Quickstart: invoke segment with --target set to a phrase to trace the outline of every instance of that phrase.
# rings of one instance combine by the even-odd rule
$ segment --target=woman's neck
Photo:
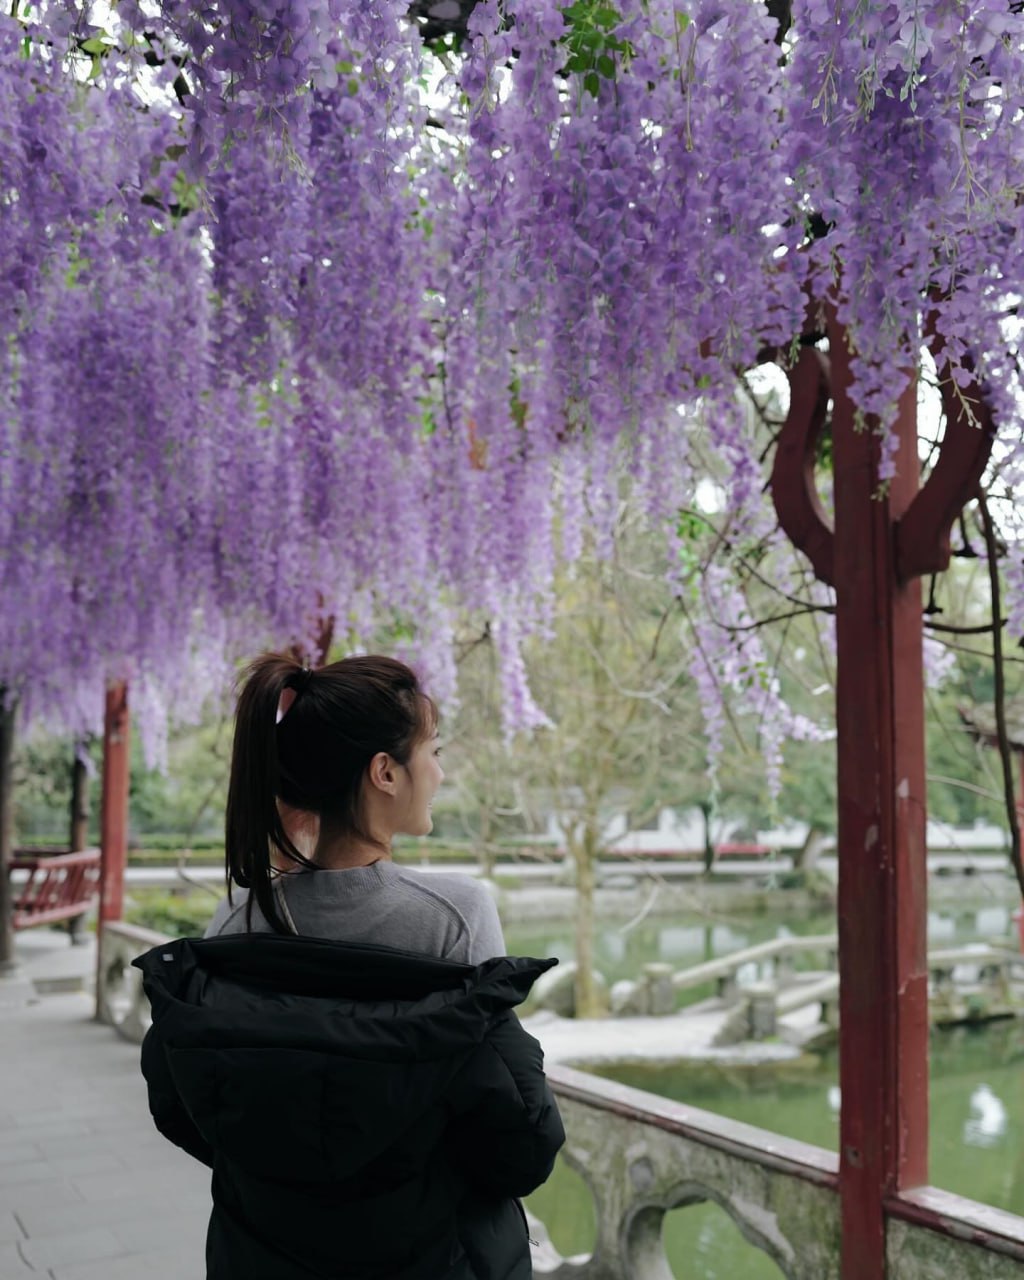
[[[391,861],[391,848],[383,843],[360,839],[349,835],[332,836],[322,834],[313,853],[312,860],[321,869],[342,869],[368,865],[382,860]]]

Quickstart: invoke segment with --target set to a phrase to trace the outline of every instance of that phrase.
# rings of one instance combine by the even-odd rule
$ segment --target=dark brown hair
[[[354,656],[311,671],[286,654],[264,654],[244,671],[237,705],[226,816],[226,867],[229,895],[232,883],[250,890],[246,916],[250,927],[253,901],[276,932],[288,932],[274,896],[274,851],[294,864],[313,867],[286,832],[277,801],[330,821],[333,826],[364,839],[372,838],[359,827],[359,800],[366,769],[375,754],[385,751],[400,764],[406,764],[414,747],[436,729],[437,709],[421,689],[415,673],[402,662],[383,656]],[[291,703],[281,700],[286,690],[294,691]]]

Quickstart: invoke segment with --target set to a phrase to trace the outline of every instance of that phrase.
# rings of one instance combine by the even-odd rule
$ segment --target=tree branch
[[[997,741],[1002,770],[1004,798],[1011,839],[1010,857],[1019,886],[1024,895],[1024,867],[1022,863],[1020,826],[1011,751],[1006,722],[1006,696],[1002,649],[1001,591],[999,575],[997,543],[995,528],[984,492],[979,492],[978,503],[986,549],[992,600],[993,628],[994,703]]]
[[[964,635],[985,634],[992,632],[995,627],[995,620],[988,623],[969,626],[963,626],[952,624],[940,623],[926,617],[923,624],[930,630],[943,633]],[[1005,626],[1005,620],[999,620],[999,627]]]
[[[773,615],[748,624],[740,625],[734,625],[723,623],[714,617],[712,620],[716,626],[732,634],[753,631],[776,622],[787,621],[799,616],[814,613],[835,614],[835,606],[811,604]]]

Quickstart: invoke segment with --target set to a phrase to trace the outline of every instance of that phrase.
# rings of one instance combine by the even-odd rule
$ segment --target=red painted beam
[[[840,1190],[842,1205],[842,1275],[845,1280],[885,1280],[885,1198],[927,1181],[928,1055],[924,727],[921,596],[919,579],[904,584],[898,580],[894,524],[910,506],[918,489],[915,385],[910,386],[900,401],[898,474],[885,497],[878,496],[878,437],[869,429],[857,429],[849,393],[849,355],[844,332],[830,322],[835,500],[834,568],[837,603],[838,848],[838,915],[840,979]]]
[[[129,761],[129,717],[127,687],[124,682],[115,682],[108,687],[105,707],[101,793],[101,826],[100,923],[121,920],[123,913],[124,887],[128,831]]]

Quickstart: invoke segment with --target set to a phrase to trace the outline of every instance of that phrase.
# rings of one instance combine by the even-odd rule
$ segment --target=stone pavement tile
[[[29,1238],[34,1238],[97,1226],[114,1226],[119,1223],[137,1221],[149,1222],[157,1220],[167,1211],[168,1203],[164,1197],[136,1195],[112,1199],[68,1205],[57,1208],[38,1206],[17,1213],[17,1217]],[[210,1202],[208,1188],[202,1188],[198,1194],[177,1195],[173,1202],[174,1213],[204,1212],[208,1214]]]
[[[121,1258],[52,1268],[53,1280],[203,1280],[206,1271],[204,1255],[189,1249],[172,1252],[150,1252],[125,1255]]]
[[[120,1136],[133,1137],[138,1134],[140,1127],[145,1127],[152,1123],[149,1117],[148,1106],[129,1097],[125,1099],[123,1112],[89,1120],[92,1132],[103,1135],[106,1139],[115,1140]]]
[[[30,1004],[35,1002],[40,998],[30,978],[24,974],[16,973],[0,979],[0,1015],[8,1011],[20,1011]]]
[[[52,1118],[55,1108],[52,1101],[47,1105],[29,1105],[0,1113],[0,1129],[10,1137],[20,1138],[19,1131],[24,1127],[47,1122]],[[9,1101],[14,1091],[9,1080],[0,1073],[0,1087],[3,1091],[5,1099]],[[35,1074],[35,1085],[32,1093],[38,1094],[41,1081],[39,1075]]]
[[[128,1251],[109,1228],[96,1227],[26,1240],[20,1246],[21,1254],[36,1271],[44,1273],[49,1269],[59,1266],[90,1262],[122,1256]]]
[[[46,1118],[31,1122],[27,1121],[17,1127],[17,1141],[25,1141],[38,1144],[47,1139],[89,1135],[93,1131],[85,1121],[60,1119],[52,1110]]]
[[[0,1245],[19,1241],[25,1238],[25,1234],[13,1213],[9,1210],[0,1212]]]
[[[209,1215],[209,1206],[186,1214],[175,1214],[112,1224],[111,1230],[127,1252],[138,1251],[154,1251],[166,1248],[188,1247],[194,1249],[196,1256],[203,1256]]]
[[[95,1149],[91,1152],[80,1152],[67,1155],[54,1155],[49,1158],[48,1163],[52,1169],[62,1177],[76,1179],[86,1175],[124,1172],[125,1166],[115,1153],[100,1149]]]
[[[20,1253],[17,1245],[11,1244],[0,1244],[0,1280],[29,1280],[38,1273],[33,1272]]]
[[[83,1198],[69,1180],[54,1176],[47,1180],[20,1184],[11,1184],[0,1188],[0,1212],[11,1211],[16,1213],[33,1210],[37,1207],[55,1207],[82,1203]]]
[[[55,1176],[59,1176],[48,1161],[38,1159],[33,1161],[25,1161],[17,1163],[0,1165],[0,1195],[6,1187],[19,1187],[26,1184],[53,1180]]]
[[[125,1145],[111,1148],[124,1167],[135,1171],[140,1178],[155,1168],[180,1170],[185,1185],[194,1188],[210,1189],[211,1169],[162,1139],[166,1149],[141,1146],[137,1150]]]
[[[85,1134],[48,1136],[35,1143],[41,1158],[50,1160],[89,1154],[97,1152],[118,1154],[116,1147],[112,1147],[103,1132],[90,1132]]]
[[[120,1131],[104,1133],[97,1136],[102,1150],[115,1155],[130,1167],[144,1164],[147,1158],[154,1167],[165,1163],[166,1157],[170,1154],[175,1164],[178,1156],[192,1160],[157,1132],[154,1127],[151,1132],[147,1125],[147,1116],[138,1122],[142,1131]]]
[[[122,1169],[115,1173],[101,1174],[86,1178],[71,1178],[72,1183],[81,1193],[83,1200],[94,1203],[142,1193],[155,1202],[165,1201],[169,1198],[199,1190],[206,1191],[205,1179],[197,1180],[192,1170],[179,1166],[169,1166],[155,1169],[144,1174],[137,1170]]]
[[[16,1141],[0,1142],[0,1166],[7,1164],[33,1161],[45,1158],[45,1154],[38,1144]]]

